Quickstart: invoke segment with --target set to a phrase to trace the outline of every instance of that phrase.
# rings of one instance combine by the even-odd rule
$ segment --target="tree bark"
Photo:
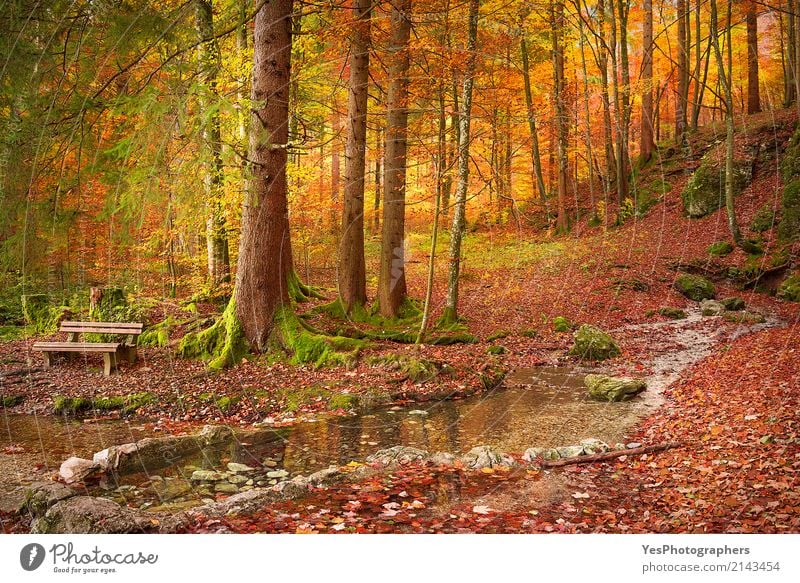
[[[606,461],[626,456],[647,454],[659,452],[674,448],[682,447],[684,444],[680,442],[668,442],[668,443],[621,450],[616,450],[595,454],[555,460],[543,460],[541,465],[548,468],[561,467],[568,465],[590,463]]]
[[[748,5],[746,17],[748,56],[747,64],[748,70],[748,101],[747,110],[748,114],[752,114],[761,112],[759,84],[758,30],[758,22],[757,7],[755,3],[751,1]]]
[[[655,148],[653,116],[653,91],[652,87],[653,75],[653,17],[652,0],[644,0],[643,5],[644,16],[643,33],[643,52],[642,71],[643,89],[641,99],[642,105],[640,155],[638,164],[643,165],[649,161]]]
[[[677,37],[678,59],[678,93],[676,99],[676,130],[675,137],[678,144],[685,145],[686,141],[687,111],[689,80],[687,40],[688,36],[687,25],[687,0],[677,0]]]
[[[255,18],[253,78],[251,95],[254,106],[251,117],[250,158],[253,163],[253,178],[243,206],[242,229],[234,297],[236,314],[244,335],[253,350],[263,352],[267,350],[276,314],[281,307],[289,305],[288,277],[293,271],[289,225],[286,176],[292,25],[292,0],[272,0],[262,6]]]
[[[603,119],[605,166],[604,192],[606,208],[608,203],[608,197],[616,180],[616,161],[614,151],[614,139],[612,127],[609,92],[608,67],[608,50],[606,44],[606,34],[605,29],[606,13],[605,0],[598,0],[597,12],[599,41],[597,50],[598,56],[598,66],[600,70],[601,88],[601,99],[603,106]]]
[[[217,92],[217,77],[220,67],[220,51],[214,36],[212,4],[211,0],[195,0],[195,11],[198,42],[198,77],[202,85],[199,107],[203,114],[214,107],[214,113],[203,122],[202,135],[206,158],[203,182],[207,209],[206,222],[207,271],[209,288],[214,290],[222,283],[230,280],[230,268],[227,233],[222,204],[223,164],[222,166],[220,119],[214,101],[218,99]]]
[[[376,144],[374,164],[374,188],[373,211],[373,233],[378,233],[380,226],[380,213],[382,177],[382,133],[379,126],[375,132],[375,140]]]
[[[458,304],[461,246],[465,225],[465,212],[469,175],[471,108],[476,63],[477,35],[480,0],[470,0],[469,7],[467,54],[462,92],[459,125],[458,179],[455,196],[456,198],[453,215],[449,253],[448,288],[445,307],[442,321],[452,324],[458,320]]]
[[[716,0],[710,0],[711,15],[710,20],[710,33],[712,37],[712,43],[718,66],[718,73],[723,92],[723,97],[725,104],[726,141],[725,172],[725,199],[729,228],[735,243],[740,246],[743,241],[739,230],[735,212],[733,188],[734,156],[734,136],[733,103],[732,91],[730,81],[731,77],[730,36],[728,40],[728,68],[727,72],[719,44],[718,33],[718,27],[717,4]],[[730,5],[726,30],[730,33]]]
[[[560,40],[564,25],[564,6],[562,1],[550,2],[553,70],[554,74],[554,91],[555,119],[557,138],[557,211],[556,230],[564,234],[568,229],[568,220],[566,206],[567,185],[568,177],[568,126],[569,122],[564,101],[565,80],[564,75],[564,55]]]
[[[387,114],[384,171],[384,197],[382,239],[378,296],[381,314],[386,317],[397,317],[401,306],[406,297],[405,259],[404,240],[406,165],[407,142],[409,45],[410,32],[411,0],[397,0],[393,5],[391,16],[391,38],[389,50],[389,83],[387,99]]]
[[[546,215],[550,215],[546,189],[543,176],[536,118],[533,106],[530,73],[529,58],[526,39],[523,31],[520,43],[520,49],[522,61],[525,99],[528,116],[528,123],[532,146],[531,151],[532,176],[535,181],[537,189],[539,193],[539,197]]]
[[[345,171],[344,202],[338,274],[339,297],[346,314],[356,305],[363,306],[366,302],[366,273],[364,253],[364,205],[369,67],[371,12],[371,0],[356,0],[353,10],[354,22],[351,29],[352,33],[348,111],[348,133],[345,154]]]

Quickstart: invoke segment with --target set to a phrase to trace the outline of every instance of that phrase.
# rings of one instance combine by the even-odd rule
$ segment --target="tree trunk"
[[[786,14],[779,12],[781,18],[785,18],[787,23],[787,37],[785,49],[787,49],[781,53],[785,53],[787,62],[785,72],[784,107],[788,107],[795,102],[796,96],[795,73],[795,67],[796,31],[794,13],[792,5],[792,0],[787,0],[787,6],[788,10]]]
[[[339,197],[339,189],[341,180],[339,148],[340,144],[341,123],[338,105],[338,100],[334,99],[332,103],[333,108],[331,115],[332,138],[330,144],[331,149],[330,200],[330,226],[333,234],[337,236],[341,220],[338,215]]]
[[[532,173],[532,177],[535,181],[537,189],[539,193],[539,197],[546,215],[550,214],[547,198],[547,194],[542,171],[541,159],[535,113],[533,107],[528,50],[524,32],[522,32],[522,37],[520,41],[520,49],[522,60],[524,88],[526,107],[528,115],[528,123],[532,147],[531,153]]]
[[[293,271],[289,225],[286,175],[288,128],[288,112],[292,35],[292,0],[273,0],[263,5],[255,19],[253,78],[251,95],[254,107],[251,117],[250,158],[254,165],[251,187],[243,206],[241,241],[237,266],[235,293],[235,311],[244,335],[253,350],[263,352],[267,350],[278,310],[289,305],[288,278]]]
[[[479,11],[479,0],[470,0],[469,11],[467,54],[462,92],[459,126],[458,180],[456,190],[456,198],[453,215],[449,253],[448,288],[445,308],[442,318],[443,322],[452,323],[458,321],[458,302],[461,250],[461,246],[465,225],[465,212],[469,175],[471,109],[476,61],[477,34]]]
[[[616,162],[614,152],[614,139],[612,129],[609,92],[608,67],[608,52],[605,45],[606,41],[605,25],[606,17],[606,9],[604,0],[598,0],[597,12],[599,40],[597,50],[601,84],[601,99],[603,106],[603,125],[604,137],[605,167],[604,191],[606,208],[612,187],[616,181]]]
[[[556,230],[564,234],[568,229],[568,220],[566,208],[567,182],[568,178],[568,126],[569,122],[564,102],[564,89],[565,85],[564,72],[564,54],[560,42],[564,24],[564,6],[562,1],[550,2],[553,70],[554,74],[554,91],[555,119],[557,138],[557,213]]]
[[[687,0],[677,0],[677,37],[678,59],[678,92],[676,100],[676,132],[675,136],[677,144],[686,145],[687,106],[689,82],[688,57],[687,44]]]
[[[639,165],[643,165],[649,161],[655,148],[653,116],[653,92],[652,88],[653,74],[653,19],[652,0],[644,0],[643,6],[644,14],[643,39],[643,54],[642,69],[643,89],[641,98],[642,104],[641,135]]]
[[[366,302],[366,280],[364,250],[364,205],[369,65],[371,10],[371,0],[356,0],[353,10],[354,22],[351,29],[352,33],[348,111],[348,133],[345,154],[345,170],[344,203],[338,274],[339,297],[346,314],[356,305],[363,306]]]
[[[731,62],[729,53],[728,71],[727,72],[719,45],[718,32],[717,4],[716,0],[711,0],[710,33],[712,37],[712,43],[718,66],[718,73],[723,92],[723,97],[725,104],[726,139],[725,176],[725,201],[729,227],[732,237],[737,245],[741,245],[742,240],[735,214],[733,187],[734,177],[734,137],[733,100],[730,82],[731,76]],[[730,11],[726,30],[730,33]],[[730,52],[730,38],[728,39],[728,48]]]
[[[389,50],[389,83],[387,99],[386,138],[384,168],[384,197],[382,239],[378,296],[381,314],[386,317],[397,317],[401,306],[406,297],[404,234],[408,101],[408,79],[411,0],[397,0],[393,5],[391,17],[391,38]]]
[[[752,114],[761,112],[759,84],[758,32],[758,22],[757,7],[755,3],[751,1],[748,5],[746,17],[748,56],[747,64],[748,76],[748,95],[747,110],[748,114]]]
[[[220,118],[216,108],[217,92],[217,77],[220,67],[220,56],[219,47],[214,37],[212,4],[211,0],[195,0],[195,10],[198,41],[198,77],[202,85],[199,107],[203,115],[213,108],[214,113],[203,122],[202,132],[205,163],[203,183],[207,208],[206,225],[207,269],[209,287],[213,290],[222,283],[230,280],[230,270],[228,244],[225,220],[222,205],[222,193],[223,171],[221,148]]]
[[[622,102],[622,122],[620,131],[621,137],[620,141],[621,151],[617,153],[622,162],[617,164],[622,176],[619,178],[621,201],[629,197],[629,175],[631,166],[630,155],[630,130],[632,107],[630,95],[631,91],[630,72],[628,52],[628,18],[630,7],[630,0],[618,0],[617,4],[619,15],[619,40],[621,68],[622,88],[621,98]]]
[[[375,151],[374,170],[374,188],[373,211],[373,233],[378,233],[380,226],[381,183],[382,177],[382,133],[379,126],[375,132],[376,147]]]
[[[590,212],[592,219],[596,219],[597,215],[597,209],[594,191],[594,159],[592,145],[591,118],[589,99],[588,75],[585,51],[586,37],[583,24],[583,20],[579,18],[580,42],[580,51],[583,82],[585,130],[585,144],[591,210]]]

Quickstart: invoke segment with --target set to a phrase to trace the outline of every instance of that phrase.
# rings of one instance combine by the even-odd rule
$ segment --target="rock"
[[[690,178],[682,194],[685,213],[691,218],[700,218],[710,214],[723,206],[725,199],[725,180],[724,159],[717,150],[713,150],[703,157],[700,165]],[[745,160],[734,160],[733,171],[733,190],[734,196],[738,195],[750,181],[752,164]]]
[[[565,446],[557,447],[556,450],[558,453],[560,458],[571,458],[580,456],[584,454],[584,447],[579,445],[574,445],[572,446]]]
[[[153,515],[145,516],[135,511],[123,507],[109,499],[86,496],[73,496],[57,503],[50,508],[44,516],[34,521],[31,528],[32,534],[102,534],[152,532],[158,532],[162,528],[172,526],[181,521],[178,517],[170,518],[164,515],[167,524],[162,520],[153,520]]]
[[[699,302],[708,299],[713,299],[717,293],[714,286],[710,281],[703,277],[686,273],[678,275],[674,283],[674,288],[680,293],[689,299]]]
[[[602,441],[594,438],[590,438],[581,440],[580,445],[584,448],[584,453],[588,455],[592,455],[609,451],[610,448],[609,445]]]
[[[593,360],[603,360],[617,356],[621,354],[621,350],[612,337],[598,328],[590,325],[584,324],[574,334],[575,342],[569,353],[584,359]]]
[[[110,447],[94,454],[93,459],[105,471],[112,471],[121,475],[155,470],[172,465],[180,459],[190,454],[200,451],[202,444],[198,436],[169,436],[157,438],[146,438],[133,443],[129,443]]]
[[[646,384],[644,380],[625,377],[611,377],[603,375],[589,374],[584,378],[584,382],[588,389],[589,395],[595,399],[607,401],[611,402],[624,401],[632,398],[639,393],[646,389]]]
[[[739,312],[727,312],[723,313],[723,318],[727,321],[738,324],[758,324],[766,322],[765,316],[757,313],[746,311],[741,311]]]
[[[785,279],[780,285],[777,292],[777,296],[785,301],[800,302],[800,272],[796,272]]]
[[[746,305],[743,299],[738,297],[724,298],[720,303],[723,305],[726,310],[731,311],[740,311],[745,309]]]
[[[187,500],[154,506],[149,507],[145,510],[149,513],[156,513],[167,512],[172,513],[181,510],[185,510],[196,507],[202,504],[202,502],[198,500],[193,499],[191,500]]]
[[[71,484],[80,482],[100,470],[100,464],[93,461],[73,456],[62,462],[59,471],[59,477],[67,484]]]
[[[407,446],[394,446],[394,447],[383,449],[367,457],[368,463],[378,463],[382,465],[392,465],[409,463],[415,461],[421,461],[426,459],[430,456],[426,451]]]
[[[534,448],[529,448],[524,452],[523,459],[528,462],[532,462],[538,459],[547,460],[555,460],[560,458],[560,453],[554,448],[532,447]]]
[[[329,466],[329,467],[313,473],[308,476],[308,481],[315,485],[327,485],[336,482],[342,475],[337,466]]]
[[[725,307],[721,302],[714,300],[703,300],[700,305],[702,316],[717,316],[721,314],[726,311]]]
[[[677,320],[680,319],[684,319],[687,317],[687,313],[683,310],[678,308],[668,307],[659,308],[658,313],[663,316],[668,318]]]
[[[635,449],[641,447],[642,447],[642,443],[638,442],[630,442],[626,444],[625,443],[625,448],[630,449]]]
[[[224,493],[231,494],[238,493],[239,490],[237,486],[231,483],[227,482],[217,482],[214,486],[214,491],[218,493]]]
[[[197,470],[192,473],[190,480],[193,482],[216,482],[221,481],[225,479],[225,475],[220,472],[208,470]]]
[[[205,446],[225,443],[231,441],[234,437],[234,432],[230,427],[224,426],[205,425],[198,436]]]
[[[278,464],[278,462],[272,459],[268,458],[263,461],[263,465],[267,467],[276,467]]]
[[[473,469],[490,468],[501,465],[506,466],[513,466],[517,464],[512,458],[503,452],[499,452],[488,446],[476,446],[460,458],[466,467]]]
[[[58,482],[39,482],[22,489],[23,496],[21,498],[19,506],[12,510],[16,513],[20,513],[26,511],[36,517],[44,515],[51,506],[61,501],[76,495],[75,491],[65,485]]]
[[[183,479],[170,479],[156,482],[152,482],[152,488],[162,502],[167,502],[176,498],[187,495],[193,491],[191,484]]]
[[[280,494],[282,499],[294,499],[302,496],[308,493],[310,483],[308,479],[302,476],[298,476],[291,480],[281,482],[273,487],[272,490]]]
[[[227,481],[232,484],[239,486],[246,484],[249,480],[246,476],[235,474],[229,477]]]
[[[728,241],[718,241],[710,245],[707,250],[710,255],[723,257],[728,255],[734,250],[734,246]]]
[[[237,473],[245,473],[255,471],[255,469],[247,465],[239,463],[231,462],[227,464],[227,468],[230,472]]]
[[[266,473],[267,477],[273,479],[278,479],[285,478],[289,476],[289,472],[283,469],[282,469],[271,471]]]
[[[408,412],[409,415],[413,415],[426,416],[429,414],[427,411],[421,410],[412,410]]]
[[[430,462],[438,466],[451,466],[455,464],[457,458],[452,454],[448,452],[438,452],[433,454],[430,458]]]

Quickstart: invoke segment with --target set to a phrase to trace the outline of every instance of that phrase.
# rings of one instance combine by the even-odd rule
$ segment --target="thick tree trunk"
[[[384,203],[378,298],[382,315],[386,317],[397,317],[401,306],[406,297],[404,233],[408,103],[408,83],[409,56],[408,49],[410,33],[411,0],[397,0],[393,5],[391,17],[391,38],[389,50],[389,83],[387,99],[386,138],[384,168]]]
[[[286,173],[288,130],[288,113],[292,26],[292,0],[272,0],[263,5],[255,19],[253,78],[251,95],[255,108],[251,115],[250,156],[254,166],[251,187],[243,205],[242,228],[234,298],[236,314],[244,335],[253,350],[260,352],[267,350],[278,309],[289,305],[288,278],[293,272],[288,214]]]
[[[584,136],[586,155],[591,211],[590,211],[592,219],[597,219],[597,209],[594,190],[594,159],[592,145],[591,116],[590,110],[589,97],[588,75],[585,51],[586,37],[582,20],[579,19],[580,39],[580,51],[583,82],[583,96],[585,131]]]
[[[787,0],[786,5],[787,13],[779,12],[780,18],[786,20],[786,25],[787,33],[786,37],[785,50],[782,50],[782,54],[786,54],[784,101],[784,107],[788,107],[795,102],[796,96],[795,73],[795,65],[796,31],[794,13],[792,5],[792,0]]]
[[[642,71],[643,89],[641,99],[642,104],[640,153],[639,160],[640,165],[647,163],[650,159],[655,148],[653,116],[653,91],[652,87],[653,75],[653,17],[652,0],[644,0],[643,5],[644,14],[643,37],[643,52]]]
[[[617,56],[618,37],[617,18],[615,2],[611,0],[610,14],[611,18],[609,50],[611,55],[614,105],[616,122],[615,143],[616,148],[615,163],[615,169],[617,193],[617,203],[620,208],[624,200],[628,197],[629,189],[627,167],[627,154],[625,150],[626,131],[625,124],[625,106],[623,96],[625,90],[624,85],[620,80],[620,71],[619,60]]]
[[[373,210],[373,225],[372,227],[373,233],[378,233],[380,226],[380,214],[382,175],[382,133],[380,127],[377,127],[375,133],[376,147],[375,151],[374,168],[374,187]]]
[[[605,167],[604,191],[606,200],[604,201],[607,207],[608,197],[616,180],[616,163],[614,151],[614,136],[613,138],[609,91],[608,68],[608,52],[605,46],[606,38],[605,26],[606,16],[606,9],[604,0],[598,0],[597,12],[599,40],[597,48],[597,59],[600,72],[601,88],[601,99],[603,107],[603,120]]]
[[[340,143],[341,123],[337,100],[333,100],[333,109],[331,115],[332,139],[330,143],[331,148],[330,201],[331,205],[330,210],[330,224],[331,230],[334,235],[338,235],[341,220],[339,216],[339,192],[341,179],[340,164],[340,155],[339,151]]]
[[[222,283],[230,280],[230,269],[228,243],[225,219],[222,206],[222,193],[223,171],[221,147],[220,119],[216,109],[217,89],[217,77],[220,66],[220,56],[219,47],[214,37],[212,4],[211,0],[195,0],[195,10],[198,41],[198,76],[202,86],[199,106],[203,114],[213,108],[214,113],[205,120],[202,127],[203,147],[205,151],[204,188],[207,208],[206,221],[207,270],[209,287],[213,290]]]
[[[543,176],[537,126],[535,112],[533,106],[530,73],[529,58],[526,39],[523,31],[520,43],[520,49],[522,60],[524,88],[526,107],[528,115],[528,124],[532,147],[531,152],[532,176],[535,182],[544,211],[548,215],[550,214],[546,189]]]
[[[752,114],[761,112],[759,84],[758,32],[758,22],[757,7],[754,2],[749,2],[746,18],[748,55],[747,65],[748,75],[748,95],[747,110],[748,114]]]
[[[632,108],[631,99],[631,87],[628,51],[628,20],[630,5],[630,0],[618,0],[617,4],[619,15],[619,40],[621,68],[622,88],[621,96],[622,100],[622,122],[620,131],[621,137],[620,143],[621,151],[617,153],[622,162],[617,164],[621,173],[621,178],[619,179],[621,200],[623,201],[629,197],[629,177],[631,165],[630,154],[630,129]]]
[[[718,32],[717,4],[716,0],[711,0],[710,33],[712,37],[712,43],[718,66],[718,73],[723,92],[723,97],[725,104],[726,139],[725,176],[725,200],[729,226],[732,238],[737,245],[741,245],[742,239],[738,226],[735,212],[733,188],[734,176],[734,132],[733,109],[733,97],[730,83],[731,75],[731,59],[729,54],[727,72],[719,44]],[[730,33],[730,11],[727,26],[728,33]],[[728,42],[728,49],[730,52],[730,36]]]
[[[557,138],[557,214],[556,229],[562,233],[568,231],[568,220],[566,206],[567,185],[568,177],[568,142],[569,122],[564,101],[564,89],[565,85],[564,72],[564,54],[561,46],[560,39],[564,24],[564,7],[562,1],[555,1],[550,4],[551,17],[552,55],[553,62],[555,118]]]
[[[371,0],[356,0],[353,10],[354,20],[352,31],[348,115],[348,133],[345,154],[345,178],[341,244],[340,248],[338,274],[339,297],[346,314],[356,305],[363,306],[366,302],[366,280],[364,250],[364,191],[366,159],[367,113],[368,96]]]
[[[465,224],[465,211],[469,177],[471,108],[476,61],[478,19],[479,15],[479,0],[470,0],[469,11],[467,54],[462,92],[459,126],[458,180],[456,190],[456,198],[453,215],[449,253],[448,288],[445,308],[442,318],[444,322],[452,323],[458,321],[458,305],[461,247]]]

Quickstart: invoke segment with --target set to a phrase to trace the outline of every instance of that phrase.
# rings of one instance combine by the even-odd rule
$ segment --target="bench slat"
[[[37,342],[32,347],[33,350],[45,352],[116,352],[120,347],[122,343],[104,343],[70,342]]]
[[[76,322],[66,321],[61,323],[60,331],[65,332],[93,332],[98,330],[102,332],[134,333],[141,333],[143,327],[143,323],[118,323],[96,322]]]
[[[131,335],[137,335],[141,334],[141,330],[135,329],[120,329],[96,327],[75,328],[67,327],[62,327],[59,331],[70,333],[95,333],[108,334]]]

